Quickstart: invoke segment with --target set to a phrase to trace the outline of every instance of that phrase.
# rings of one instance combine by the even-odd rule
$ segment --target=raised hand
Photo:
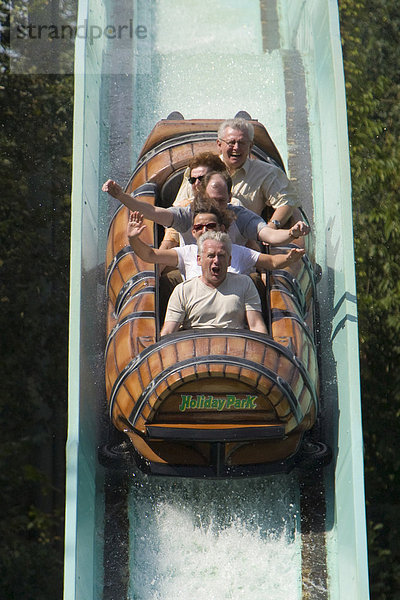
[[[288,253],[286,256],[286,265],[289,265],[294,263],[301,259],[301,257],[305,254],[305,250],[304,249],[296,248],[292,248]]]
[[[135,238],[139,236],[146,227],[146,226],[143,222],[143,215],[137,211],[135,211],[130,213],[127,229],[127,234],[128,238]]]
[[[310,230],[309,226],[304,222],[303,221],[299,221],[294,225],[293,225],[289,231],[291,237],[295,238],[295,239],[308,234]]]
[[[110,179],[104,183],[102,187],[102,191],[109,193],[113,198],[119,199],[119,196],[124,193],[122,187],[116,182]]]

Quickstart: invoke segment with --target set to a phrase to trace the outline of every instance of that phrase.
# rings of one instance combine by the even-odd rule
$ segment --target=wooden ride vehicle
[[[120,447],[146,472],[152,474],[197,477],[225,477],[289,471],[301,459],[305,433],[310,431],[317,419],[319,378],[315,332],[315,280],[310,236],[295,241],[298,246],[306,245],[307,254],[293,266],[265,274],[267,294],[265,321],[269,329],[269,336],[245,330],[223,329],[185,330],[160,338],[157,268],[139,259],[130,246],[126,234],[129,210],[122,205],[113,217],[109,230],[106,254],[107,340],[105,355],[106,395],[112,425],[130,439],[128,444],[108,445],[108,456],[117,456]],[[126,191],[147,202],[167,207],[173,203],[189,160],[200,151],[215,151],[219,120],[184,120],[179,114],[157,123],[145,143]],[[273,161],[283,170],[282,160],[264,126],[252,119],[255,135],[252,153],[253,159]],[[152,245],[157,245],[157,226],[148,221],[143,240]],[[297,214],[287,227],[303,216]],[[271,248],[270,252],[284,252],[281,248]]]

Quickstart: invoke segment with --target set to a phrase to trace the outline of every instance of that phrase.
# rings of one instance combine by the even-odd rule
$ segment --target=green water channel
[[[93,40],[77,39],[75,71],[75,102],[71,256],[69,430],[68,439],[64,600],[153,600],[257,598],[368,599],[356,305],[347,129],[337,3],[331,0],[169,1],[144,0],[113,2],[88,0],[79,2],[79,20],[100,26],[105,34]],[[99,189],[108,176],[126,184],[141,146],[155,123],[177,109],[187,118],[227,118],[244,109],[266,126],[281,155],[307,211],[312,218],[316,244],[316,258],[323,270],[318,289],[321,313],[322,361],[322,435],[334,451],[334,459],[321,478],[304,482],[297,473],[235,482],[150,479],[137,472],[123,478],[105,471],[97,461],[97,448],[107,437],[108,428],[103,379],[103,351],[105,343],[104,257],[108,223],[116,205]],[[107,31],[119,31],[119,38],[107,35]]]

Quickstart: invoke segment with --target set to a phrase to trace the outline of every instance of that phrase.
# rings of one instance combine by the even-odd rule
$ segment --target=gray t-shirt
[[[254,240],[258,240],[258,232],[267,225],[263,219],[252,211],[247,209],[242,206],[235,206],[228,203],[227,208],[233,211],[236,217],[234,223],[244,239]],[[180,207],[182,206],[170,206],[167,210],[171,212],[173,216],[173,221],[171,226],[180,233],[184,233],[192,228],[193,216],[190,206]]]

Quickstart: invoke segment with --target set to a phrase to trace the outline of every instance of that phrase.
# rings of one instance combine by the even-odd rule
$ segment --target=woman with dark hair
[[[193,200],[194,196],[199,189],[203,179],[208,172],[225,172],[226,168],[224,164],[217,154],[207,151],[199,153],[192,157],[184,173],[183,180],[173,205],[176,206],[187,206]],[[179,234],[174,228],[167,228],[165,232],[163,240],[159,249],[169,249],[180,245],[180,239]],[[185,240],[186,243],[191,241]]]

